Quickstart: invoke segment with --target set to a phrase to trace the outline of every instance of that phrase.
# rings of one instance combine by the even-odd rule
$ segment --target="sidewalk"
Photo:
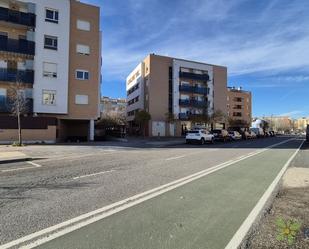
[[[0,152],[0,164],[9,163],[17,162],[22,161],[26,161],[32,158],[30,158],[30,157],[25,154],[21,152],[15,151],[7,151],[5,152]]]

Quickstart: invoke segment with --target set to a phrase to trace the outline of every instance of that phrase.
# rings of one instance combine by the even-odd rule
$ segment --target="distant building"
[[[269,124],[270,129],[276,131],[290,131],[294,130],[294,121],[291,117],[287,116],[273,116],[269,117],[263,117],[263,119],[267,121]]]
[[[307,126],[308,124],[309,126],[309,117],[302,117],[304,118],[300,118],[295,121],[296,125],[295,125],[297,130],[304,131],[306,130]]]
[[[240,88],[232,87],[228,87],[227,96],[227,105],[228,115],[229,119],[236,121],[239,121],[239,123],[245,123],[249,126],[251,125],[252,119],[252,96],[251,92],[242,90],[241,86]]]
[[[202,118],[219,110],[226,114],[227,98],[227,67],[219,66],[204,63],[179,59],[151,54],[146,57],[130,74],[127,78],[126,82],[127,98],[128,103],[127,110],[127,120],[131,129],[134,130],[137,126],[134,121],[136,112],[140,110],[144,110],[151,114],[152,120],[148,123],[147,135],[156,137],[159,133],[162,136],[180,136],[185,130],[190,129],[196,124],[196,120]],[[174,120],[169,120],[167,116],[171,117]]]
[[[126,108],[127,104],[126,99],[118,98],[112,98],[104,96],[104,97],[101,98],[100,108],[101,114],[101,116],[105,114],[108,115],[125,115],[126,111]]]

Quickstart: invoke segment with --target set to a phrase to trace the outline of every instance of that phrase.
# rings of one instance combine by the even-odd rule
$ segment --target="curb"
[[[22,162],[31,160],[33,158],[27,157],[23,158],[16,158],[10,159],[0,160],[0,164],[6,164],[11,163]]]

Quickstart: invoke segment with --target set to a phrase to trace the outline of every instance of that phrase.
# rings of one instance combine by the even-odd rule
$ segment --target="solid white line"
[[[19,171],[24,170],[32,169],[42,167],[41,165],[31,162],[26,162],[26,163],[31,165],[34,167],[25,167],[17,168],[9,169],[1,170],[2,173],[9,172]]]
[[[298,153],[305,141],[303,141],[296,151],[289,159],[278,174],[274,180],[260,199],[256,205],[242,224],[238,230],[225,248],[226,249],[236,249],[240,247],[242,242],[243,242],[251,227],[253,225],[257,218],[264,208],[269,198],[278,184],[284,174],[292,161]]]
[[[167,161],[179,159],[186,157],[184,154],[183,156],[173,157],[165,159]]]
[[[80,176],[72,178],[75,180],[88,177],[91,177],[104,174],[109,173],[114,171],[116,170],[112,170],[108,171],[105,171],[91,174],[85,175]]]
[[[259,154],[272,148],[288,142],[295,139],[289,139],[282,142],[272,145],[261,150],[257,150],[254,154],[250,153],[252,155],[245,156],[241,159],[237,159],[228,163],[223,163],[210,168],[177,180],[142,193],[112,204],[101,208],[66,221],[23,237],[0,246],[0,249],[5,249],[15,247],[27,249],[33,248],[66,234],[83,227],[126,209],[153,198],[167,192],[186,184],[224,168],[251,157]]]

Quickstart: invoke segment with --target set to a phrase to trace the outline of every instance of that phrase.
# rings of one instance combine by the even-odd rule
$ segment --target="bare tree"
[[[21,119],[22,115],[23,115],[29,112],[28,107],[28,101],[25,94],[25,88],[22,83],[18,82],[16,82],[11,85],[9,89],[9,99],[8,106],[11,113],[11,114],[17,118],[18,126],[18,144],[16,145],[21,146],[22,144],[22,134]]]

